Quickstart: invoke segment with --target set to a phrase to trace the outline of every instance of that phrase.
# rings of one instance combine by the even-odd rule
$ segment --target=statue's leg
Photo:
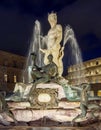
[[[34,81],[31,89],[30,90],[29,95],[31,95],[31,92],[32,94],[35,89],[37,84],[41,82],[40,80],[42,79],[43,75],[40,71],[35,71],[36,80]]]
[[[85,106],[85,105],[81,103],[80,105],[81,113],[82,111],[81,116],[82,117],[86,117],[87,111],[87,106]]]
[[[95,112],[99,112],[97,111],[101,110],[101,106],[97,104],[89,104],[88,106],[88,110],[89,108],[90,110],[91,117],[94,119],[99,117],[97,116],[95,116]]]
[[[60,61],[59,52],[60,51],[55,51],[51,54],[53,54],[53,62],[57,65],[58,69],[59,78],[60,76],[61,78],[63,71],[63,67],[62,58]]]
[[[49,64],[48,55],[51,53],[47,51],[47,53],[45,53],[44,58],[44,63],[45,65]]]
[[[92,118],[95,119],[96,118],[95,113],[97,110],[91,110],[91,114],[90,112]]]
[[[76,121],[77,119],[81,118],[86,117],[87,111],[87,107],[83,104],[82,103],[80,104],[81,114],[77,115],[72,121],[72,123]]]
[[[58,59],[59,55],[59,52],[57,51],[55,51],[52,53],[53,57],[53,61],[57,66],[58,68],[59,66],[59,57]]]
[[[40,78],[34,82],[32,87],[31,92],[36,88],[37,84],[44,83],[48,82],[50,79],[50,78],[47,74],[43,74],[41,78]]]
[[[45,77],[43,74],[43,77],[36,81],[35,82],[33,85],[36,86],[36,85],[41,83],[45,83],[49,81],[49,76],[46,75]]]

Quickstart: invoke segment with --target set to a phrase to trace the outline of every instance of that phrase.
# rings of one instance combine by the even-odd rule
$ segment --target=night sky
[[[28,49],[30,44],[35,20],[38,19],[42,24],[43,34],[46,34],[49,29],[49,25],[47,20],[47,16],[48,12],[54,11],[57,12],[58,19],[58,23],[62,25],[64,29],[66,27],[65,26],[69,24],[73,29],[75,33],[77,40],[82,52],[83,59],[84,61],[89,60],[93,58],[101,57],[101,0],[0,0],[0,50],[2,50],[6,51],[25,56],[27,55]],[[64,64],[65,68],[68,66],[66,62],[66,57],[64,60]]]

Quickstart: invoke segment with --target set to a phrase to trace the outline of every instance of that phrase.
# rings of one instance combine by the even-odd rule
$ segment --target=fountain
[[[41,33],[41,26],[39,21],[37,19],[35,22],[35,26],[34,26],[32,38],[29,49],[28,55],[27,58],[28,56],[27,60],[25,70],[23,74],[24,80],[26,82],[32,82],[31,72],[33,63],[31,55],[31,53],[35,53],[37,55],[36,64],[40,67],[42,67],[44,65],[43,62],[43,56],[39,49],[40,47],[41,49],[44,45],[44,42],[40,39]],[[26,80],[26,76],[27,74],[27,78]]]
[[[63,70],[63,64],[62,59],[64,55],[64,51],[65,45],[67,42],[69,40],[75,43],[74,33],[71,27],[69,26],[66,27],[63,44],[63,46],[59,45],[62,39],[62,26],[59,24],[57,24],[57,17],[56,13],[52,13],[48,15],[48,20],[50,24],[50,29],[48,32],[47,36],[42,36],[41,34],[39,21],[36,20],[35,22],[34,39],[30,46],[27,68],[30,68],[30,73],[31,80],[29,79],[28,83],[16,83],[14,91],[14,94],[10,95],[10,96],[5,98],[8,105],[10,109],[9,112],[11,111],[13,115],[12,118],[10,115],[10,117],[6,115],[4,119],[8,122],[3,122],[4,125],[9,125],[6,123],[17,121],[18,123],[21,122],[29,122],[33,121],[33,123],[38,120],[41,120],[41,122],[48,125],[47,120],[47,119],[59,123],[59,122],[64,123],[69,122],[71,125],[71,122],[75,123],[76,122],[81,122],[90,120],[91,116],[89,115],[92,114],[92,108],[98,111],[100,108],[100,106],[93,103],[89,105],[88,106],[88,101],[91,100],[101,100],[98,98],[94,97],[90,98],[88,94],[90,87],[90,85],[85,83],[78,86],[78,87],[70,85],[68,81],[62,76]],[[80,56],[77,62],[82,63],[80,59],[81,55],[78,50],[77,50],[77,54],[79,54]],[[77,48],[77,44],[73,45]],[[97,116],[93,115],[93,119]],[[76,59],[79,57],[76,54]],[[91,112],[88,112],[89,109]],[[101,117],[101,114],[98,116]],[[2,104],[3,106],[3,102],[1,102]],[[90,106],[92,106],[91,110]]]

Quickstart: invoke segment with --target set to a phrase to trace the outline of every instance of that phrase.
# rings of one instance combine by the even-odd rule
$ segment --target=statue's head
[[[57,23],[57,14],[53,12],[52,11],[49,15],[48,13],[48,19],[49,23]]]
[[[47,56],[49,57],[48,58],[49,62],[52,62],[53,60],[53,55],[51,54]]]

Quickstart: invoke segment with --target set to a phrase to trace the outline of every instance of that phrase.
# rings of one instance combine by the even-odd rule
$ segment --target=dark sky
[[[101,0],[0,0],[0,50],[2,50],[25,56],[27,54],[30,43],[33,30],[34,23],[37,18],[42,24],[43,32],[44,33],[48,32],[49,27],[47,19],[47,14],[52,11],[56,11],[58,16],[58,23],[59,23],[64,27],[69,24],[74,30],[77,40],[82,52],[84,62],[86,60],[87,60],[98,57],[101,57]],[[65,67],[67,66],[66,62],[63,63],[65,63]]]

